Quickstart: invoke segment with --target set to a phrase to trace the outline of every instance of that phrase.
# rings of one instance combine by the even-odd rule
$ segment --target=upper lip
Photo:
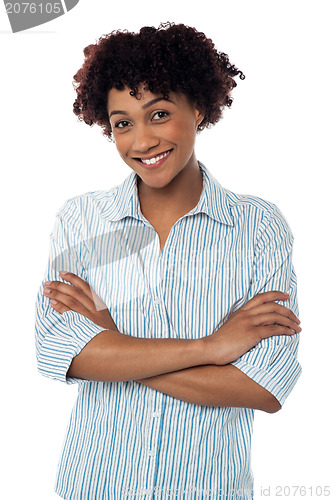
[[[172,150],[170,148],[169,150],[165,150],[159,153],[154,154],[150,156],[134,157],[136,160],[137,158],[141,160],[143,159],[144,160],[149,160],[156,157],[164,154]]]

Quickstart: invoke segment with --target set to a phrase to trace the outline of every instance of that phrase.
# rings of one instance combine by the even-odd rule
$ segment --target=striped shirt
[[[291,294],[287,301],[280,302],[298,315],[296,276],[292,263],[293,236],[285,219],[275,204],[254,196],[237,194],[223,188],[203,164],[198,163],[204,181],[199,203],[174,224],[161,252],[158,234],[140,210],[136,173],[132,172],[122,183],[106,191],[94,191],[68,199],[56,215],[55,225],[50,237],[50,253],[44,279],[63,281],[57,273],[61,270],[71,271],[84,279],[107,306],[120,333],[145,338],[172,338],[195,339],[212,334],[237,310],[256,294],[271,290],[280,290]],[[78,386],[78,396],[70,417],[56,476],[55,491],[64,499],[221,499],[253,499],[253,478],[250,463],[251,439],[254,409],[196,405],[175,398],[134,381],[116,382],[96,382],[66,377],[71,361],[92,338],[104,329],[76,312],[57,313],[50,305],[50,299],[44,296],[42,283],[37,294],[35,330],[38,370],[44,376]],[[297,360],[298,334],[290,336],[275,336],[264,340],[232,363],[252,379],[269,391],[283,404],[300,375],[301,368]]]

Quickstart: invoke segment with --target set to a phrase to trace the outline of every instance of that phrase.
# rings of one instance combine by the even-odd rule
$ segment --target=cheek
[[[189,147],[193,147],[194,143],[195,143],[196,133],[195,123],[187,120],[180,123],[178,132],[181,142]]]
[[[169,137],[174,143],[178,143],[185,144],[185,143],[192,144],[195,140],[196,133],[195,124],[190,121],[186,120],[181,120],[174,124],[173,125],[169,132]]]
[[[118,137],[114,137],[115,143],[117,150],[120,155],[124,155],[128,150],[128,137],[127,140],[125,136],[116,136]]]

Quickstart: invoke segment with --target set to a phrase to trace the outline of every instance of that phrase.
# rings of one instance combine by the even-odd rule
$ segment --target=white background
[[[1,193],[1,308],[2,337],[1,342],[1,451],[3,462],[0,497],[9,500],[50,500],[58,498],[53,491],[56,466],[77,388],[44,378],[37,373],[34,346],[34,302],[47,262],[49,239],[57,211],[68,198],[89,191],[109,188],[122,182],[131,171],[119,158],[114,145],[107,141],[100,128],[79,122],[72,111],[75,94],[72,84],[73,76],[83,63],[83,48],[114,29],[138,30],[143,25],[157,25],[165,21],[183,22],[205,32],[246,76],[233,91],[234,102],[218,125],[198,135],[196,154],[223,186],[235,192],[256,195],[275,203],[286,217],[294,234],[294,264],[297,275],[301,325],[303,329],[299,357],[304,373],[281,411],[272,415],[257,411],[253,439],[253,468],[255,479],[256,498],[277,498],[277,486],[281,486],[281,497],[294,497],[292,486],[306,486],[295,498],[320,498],[319,486],[331,486],[331,378],[330,359],[331,341],[330,300],[331,164],[331,47],[329,2],[296,0],[207,1],[187,4],[176,1],[115,2],[108,0],[82,1],[69,13],[47,24],[16,34],[12,34],[2,1],[0,5]]]

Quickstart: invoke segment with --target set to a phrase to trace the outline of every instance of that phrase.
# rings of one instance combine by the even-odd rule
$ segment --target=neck
[[[152,214],[157,213],[162,214],[175,215],[181,213],[185,214],[197,205],[203,188],[203,180],[196,157],[185,167],[164,187],[157,188],[146,185],[138,175],[137,180],[138,194],[142,213],[146,216],[146,213]]]

